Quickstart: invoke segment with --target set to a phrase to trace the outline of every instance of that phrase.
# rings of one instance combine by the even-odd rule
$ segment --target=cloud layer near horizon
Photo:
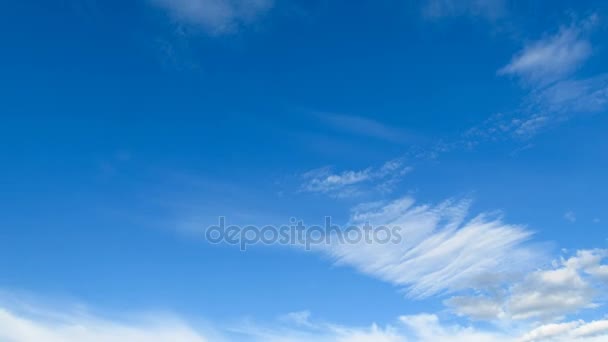
[[[608,342],[608,320],[602,320],[587,322],[581,320],[519,328],[507,331],[496,329],[481,329],[473,326],[442,322],[437,315],[424,313],[399,317],[389,325],[383,326],[373,323],[366,327],[352,327],[323,322],[311,321],[309,313],[292,313],[285,319],[263,324],[249,322],[241,322],[215,329],[199,329],[173,316],[145,315],[143,319],[109,319],[89,314],[44,309],[28,302],[26,311],[18,309],[8,309],[0,304],[0,340],[8,342],[65,342],[98,341],[135,342],[139,341],[154,342],[182,341],[187,342],[230,342],[234,341],[267,342],[300,342],[309,341],[334,342],[505,342],[559,341],[588,342]]]

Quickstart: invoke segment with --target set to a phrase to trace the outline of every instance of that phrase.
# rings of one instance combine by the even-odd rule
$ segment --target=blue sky
[[[607,204],[608,130],[608,4],[602,1],[420,0],[416,1],[182,0],[95,1],[91,0],[25,1],[0,3],[0,29],[4,49],[0,57],[0,180],[0,340],[5,341],[358,341],[608,341],[608,312],[605,307],[608,278]],[[255,245],[243,252],[236,246],[210,244],[204,230],[223,216],[238,225],[282,225],[294,217],[310,224],[322,223],[326,215],[340,225],[370,223],[405,227],[407,243],[399,245],[325,245],[306,252],[297,246]]]

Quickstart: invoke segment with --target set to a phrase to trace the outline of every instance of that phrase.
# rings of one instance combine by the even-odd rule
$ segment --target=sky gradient
[[[608,191],[608,4],[604,1],[422,0],[336,1],[320,0],[67,0],[49,1],[0,2],[0,93],[0,342],[54,341],[272,341],[398,342],[409,341],[608,341]],[[310,225],[322,224],[328,215],[336,225],[393,225],[405,229],[402,244],[325,244],[306,250],[297,245],[261,244],[247,248],[207,242],[204,231],[223,217],[233,225],[284,225],[294,218]]]

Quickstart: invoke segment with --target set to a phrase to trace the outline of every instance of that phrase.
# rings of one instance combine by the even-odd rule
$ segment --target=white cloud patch
[[[596,249],[594,250],[587,250],[579,251],[576,258],[568,259],[568,266],[583,270],[587,274],[600,280],[608,283],[608,265],[602,263],[608,258],[608,250],[602,249]]]
[[[514,286],[510,297],[507,304],[514,319],[529,319],[534,318],[545,319],[549,319],[575,312],[587,307],[591,307],[595,292],[590,283],[583,278],[576,268],[563,267],[555,270],[538,271],[531,274],[520,284]]]
[[[592,55],[592,47],[589,38],[589,33],[597,20],[597,16],[593,15],[586,19],[566,27],[562,27],[559,32],[529,44],[512,58],[510,63],[497,72],[501,75],[511,75],[520,78],[530,91],[519,108],[510,114],[501,113],[494,115],[480,125],[471,129],[464,136],[468,138],[480,138],[496,140],[512,138],[525,139],[532,137],[543,130],[566,121],[577,115],[597,113],[608,110],[608,74],[605,73],[586,78],[578,79],[573,75]]]
[[[586,21],[577,25],[561,28],[557,34],[545,38],[530,44],[517,54],[513,58],[509,64],[499,70],[499,74],[506,75],[514,75],[520,77],[529,84],[538,85],[546,85],[569,76],[575,71],[591,56],[592,50],[591,44],[586,37],[584,33],[586,29],[596,18],[592,17]]]
[[[488,321],[505,319],[507,316],[502,301],[503,294],[496,294],[497,297],[477,296],[456,296],[444,301],[444,304],[451,308],[456,314],[476,320],[483,320]]]
[[[608,250],[580,250],[572,257],[554,262],[554,268],[533,271],[521,280],[515,279],[503,288],[490,291],[482,295],[454,297],[444,303],[458,314],[476,319],[491,320],[539,320],[543,321],[556,319],[586,309],[596,308],[599,304],[595,302],[599,294],[606,291],[604,282],[607,278],[608,272],[607,266],[601,263],[608,255]]]
[[[577,115],[594,114],[606,111],[608,107],[608,74],[602,74],[586,79],[572,79],[559,81],[547,87],[537,89],[532,91],[523,103],[521,108],[517,112],[515,118],[501,113],[493,116],[477,127],[472,128],[465,136],[469,138],[482,138],[494,140],[508,138],[528,138],[549,127],[565,122]]]
[[[127,322],[118,322],[80,314],[50,312],[37,309],[35,315],[19,314],[0,307],[0,340],[8,342],[37,342],[41,341],[48,342],[105,342],[109,341],[124,342],[163,342],[172,341],[195,342],[205,342],[212,341],[179,320],[168,317],[147,318],[139,323]]]
[[[513,132],[516,136],[521,137],[528,137],[532,136],[542,129],[551,124],[551,118],[543,114],[537,114],[530,117],[522,119],[514,119],[511,123],[513,127]]]
[[[484,214],[468,219],[469,201],[447,201],[436,206],[426,205],[416,205],[412,198],[406,197],[389,203],[360,206],[353,210],[350,225],[364,226],[367,222],[372,226],[398,227],[402,240],[398,243],[367,243],[363,240],[355,244],[345,244],[337,243],[321,247],[321,252],[329,254],[340,264],[354,267],[364,273],[405,288],[408,295],[412,297],[426,297],[440,293],[486,286],[503,281],[502,277],[526,268],[526,264],[537,257],[537,253],[523,245],[533,235],[523,227],[504,223],[500,218]]]
[[[539,327],[534,329],[520,338],[519,342],[530,342],[551,339],[567,334],[580,325],[580,322],[569,322],[565,323],[560,323],[543,325]]]
[[[559,82],[552,86],[540,92],[533,94],[530,105],[535,109],[548,112],[564,114],[569,112],[572,113],[593,113],[605,110],[608,105],[608,74],[602,74],[590,78],[579,80],[567,80]]]
[[[561,342],[574,341],[592,341],[601,342],[608,341],[608,320],[603,320],[588,322],[580,320],[571,322],[552,324],[543,325],[533,330],[521,337],[518,341],[523,342],[548,341],[557,341]]]
[[[301,187],[301,191],[317,193],[323,193],[334,197],[341,198],[357,196],[366,191],[377,191],[385,193],[391,192],[403,177],[412,170],[411,167],[406,166],[402,160],[392,160],[384,164],[378,168],[368,168],[361,170],[350,170],[337,173],[332,172],[331,168],[327,167],[310,171],[302,175],[304,183]]]
[[[244,25],[246,25],[252,22],[272,8],[273,4],[273,0],[150,0],[156,5],[168,11],[177,20],[183,23],[197,26],[214,35],[224,34],[234,32]]]
[[[553,123],[552,118],[543,112],[534,112],[534,114],[525,113],[517,117],[510,117],[502,113],[497,114],[492,116],[479,125],[470,129],[465,134],[466,139],[473,139],[472,142],[480,138],[495,141],[516,138],[518,139],[531,137],[541,130]]]
[[[292,312],[287,314],[280,317],[282,321],[295,324],[295,325],[300,326],[305,326],[309,327],[312,326],[311,321],[310,323],[311,312],[309,311],[299,311],[297,312]]]

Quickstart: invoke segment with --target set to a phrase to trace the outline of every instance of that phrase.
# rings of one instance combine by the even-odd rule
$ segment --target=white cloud
[[[546,85],[565,78],[570,75],[575,71],[591,56],[592,50],[591,44],[584,35],[585,29],[595,20],[595,16],[577,25],[561,28],[558,33],[527,45],[524,49],[515,55],[509,64],[499,70],[499,74],[508,75],[515,75],[532,85]]]
[[[475,326],[443,322],[437,315],[424,313],[402,316],[390,324],[383,326],[373,323],[367,326],[358,327],[311,320],[311,315],[307,311],[282,316],[299,318],[294,321],[286,319],[261,324],[248,320],[211,328],[199,329],[174,316],[145,314],[138,319],[128,318],[119,318],[109,319],[83,313],[81,309],[75,313],[68,310],[50,310],[31,303],[22,302],[21,307],[8,309],[6,305],[0,304],[0,340],[8,342],[97,342],[111,341],[116,342],[167,342],[171,341],[190,342],[230,342],[306,342],[310,341],[329,342],[513,342],[553,341],[567,342],[608,342],[608,320],[599,320],[588,322],[582,320],[537,326],[479,328]],[[298,319],[304,318],[305,325]]]
[[[36,314],[30,316],[16,313],[0,307],[0,340],[8,342],[80,342],[84,341],[91,342],[105,342],[109,341],[124,342],[161,342],[172,341],[195,342],[205,342],[212,341],[192,328],[176,319],[167,317],[157,318],[140,323],[117,322],[83,315],[41,311],[37,310]]]
[[[181,22],[197,26],[202,28],[211,34],[223,34],[233,32],[241,26],[250,23],[271,9],[273,4],[273,0],[151,0],[156,5],[170,12],[173,17]]]
[[[577,252],[576,258],[571,258],[568,262],[569,267],[577,268],[583,270],[587,274],[600,280],[608,283],[608,265],[601,263],[608,258],[608,250],[602,249],[596,249],[594,250],[584,250]]]
[[[537,114],[530,117],[523,119],[516,119],[511,122],[513,126],[513,132],[516,136],[521,137],[529,137],[535,135],[539,131],[550,124],[551,120],[548,116],[541,114]]]
[[[416,205],[414,198],[406,197],[387,203],[378,202],[360,205],[352,209],[350,225],[363,226],[368,223],[374,227],[385,226],[391,229],[396,226],[403,239],[397,243],[370,243],[363,238],[356,243],[333,243],[328,245],[312,246],[315,250],[330,255],[339,265],[350,266],[365,274],[404,288],[409,297],[423,298],[439,294],[475,291],[474,295],[456,296],[445,301],[446,305],[459,315],[481,320],[551,320],[597,306],[598,288],[602,281],[608,280],[608,266],[601,263],[608,254],[605,250],[583,250],[568,259],[555,260],[553,268],[538,269],[543,256],[542,250],[526,244],[532,233],[523,227],[504,223],[500,218],[484,214],[469,218],[469,201],[446,201],[438,205]]]
[[[388,203],[357,207],[353,211],[350,225],[362,225],[369,223],[374,226],[398,227],[402,238],[401,242],[383,244],[362,242],[355,244],[344,244],[338,243],[320,247],[322,252],[331,255],[339,264],[351,266],[362,272],[393,284],[405,287],[409,297],[426,297],[446,291],[450,292],[484,286],[502,281],[501,277],[526,268],[525,264],[537,257],[536,251],[525,247],[524,243],[531,237],[531,233],[522,227],[503,223],[500,218],[493,218],[487,215],[480,215],[468,220],[469,201],[447,201],[436,206],[424,205],[416,205],[412,198],[407,197]]]
[[[384,164],[378,168],[369,168],[362,170],[350,170],[339,173],[333,173],[331,169],[327,167],[310,171],[302,175],[304,183],[301,187],[301,191],[323,193],[335,197],[342,198],[355,196],[366,190],[374,190],[386,193],[392,191],[394,186],[408,173],[411,171],[411,167],[405,166],[402,160],[392,160]]]
[[[310,311],[300,311],[296,312],[293,312],[286,314],[281,317],[281,320],[290,323],[292,323],[298,326],[312,326],[311,322],[310,324],[310,319],[311,315]]]
[[[563,80],[545,89],[532,93],[526,105],[529,111],[547,113],[551,113],[553,117],[566,118],[574,114],[587,113],[595,113],[605,110],[608,106],[608,74],[601,74],[590,78],[577,80]]]
[[[563,323],[543,325],[531,331],[520,338],[518,342],[551,341],[558,341],[562,342],[573,341],[586,341],[603,342],[608,341],[608,320],[603,320],[588,322],[580,320],[576,321]]]
[[[278,342],[306,342],[310,341],[333,342],[406,342],[407,340],[392,327],[382,328],[375,324],[365,327],[349,327],[325,323],[309,323],[310,314],[306,312],[290,314],[283,317],[297,318],[295,322],[290,320],[274,322],[270,324],[254,324],[247,321],[211,330],[206,328],[204,334],[198,329],[173,316],[145,314],[135,320],[133,317],[108,319],[79,311],[73,312],[66,310],[52,310],[30,303],[21,302],[19,307],[9,309],[0,303],[0,342],[105,342],[109,341],[116,342],[219,342],[223,341]],[[307,323],[302,325],[300,319]]]
[[[548,324],[534,329],[520,338],[519,342],[530,342],[543,340],[550,339],[564,335],[571,331],[581,324],[578,322],[570,322],[566,323]]]
[[[518,109],[511,115],[500,113],[493,116],[480,125],[469,130],[465,136],[469,138],[482,138],[496,140],[508,138],[530,138],[545,129],[566,121],[577,115],[592,114],[608,110],[608,74],[605,73],[586,78],[578,79],[571,75],[591,56],[591,45],[586,36],[596,19],[594,15],[586,20],[566,28],[562,28],[557,34],[530,44],[514,57],[510,64],[499,70],[498,74],[519,76],[531,88],[529,94]]]
[[[575,337],[590,337],[608,334],[608,320],[603,320],[599,321],[593,321],[589,323],[582,324],[571,332],[571,335]]]
[[[399,319],[407,328],[410,336],[412,336],[412,341],[427,342],[441,341],[446,342],[500,342],[513,341],[513,337],[509,334],[496,331],[486,331],[474,328],[455,324],[451,325],[443,324],[436,315],[428,314],[420,314],[409,316],[403,316]]]
[[[502,113],[493,116],[480,125],[469,130],[465,136],[469,138],[499,139],[512,138],[530,138],[542,130],[566,121],[577,115],[593,114],[608,110],[608,74],[601,74],[587,79],[572,79],[559,81],[549,86],[532,91],[523,103],[521,108],[517,112],[517,117],[510,117]]]
[[[546,319],[554,318],[578,311],[593,304],[594,290],[590,283],[583,278],[577,269],[566,267],[554,270],[537,271],[531,274],[520,284],[514,286],[510,297],[507,304],[514,319],[529,319],[533,318]]]
[[[499,297],[493,298],[482,296],[456,296],[444,301],[444,304],[453,310],[457,314],[461,316],[465,316],[474,320],[483,320],[488,321],[504,319],[507,315],[501,301],[502,295],[497,296]]]
[[[608,267],[600,263],[608,256],[608,250],[580,250],[573,257],[554,262],[555,267],[548,269],[542,269],[532,272],[520,280],[515,278],[501,290],[497,290],[483,295],[455,297],[448,300],[444,303],[458,314],[476,319],[493,320],[553,320],[586,309],[594,308],[599,305],[595,302],[601,289],[606,290],[603,281],[608,280]]]
[[[409,340],[404,336],[402,332],[391,326],[384,327],[380,327],[376,324],[366,327],[349,327],[332,324],[320,323],[305,329],[297,329],[292,327],[278,326],[275,325],[270,327],[257,325],[250,325],[244,328],[236,329],[242,337],[239,341],[266,342],[307,342],[311,341],[328,342],[408,342]]]

